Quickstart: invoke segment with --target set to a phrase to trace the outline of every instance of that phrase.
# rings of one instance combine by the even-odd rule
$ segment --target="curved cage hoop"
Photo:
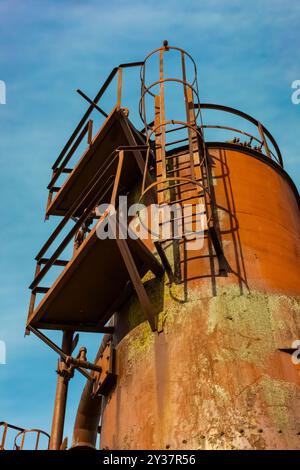
[[[41,435],[45,436],[48,440],[48,444],[47,448],[48,448],[50,439],[50,435],[44,431],[43,431],[39,429],[33,429],[25,429],[17,433],[14,439],[13,449],[18,450],[23,450],[23,449],[25,442],[25,438],[27,434],[31,433],[35,433],[36,435],[35,446],[35,450],[38,450],[39,443]],[[21,441],[19,446],[18,444],[18,439],[22,436],[22,437]]]
[[[140,116],[144,124],[146,132],[149,130],[150,124],[147,120],[147,114],[145,100],[145,96],[149,94],[153,99],[156,95],[151,91],[154,87],[159,85],[161,88],[161,97],[164,102],[164,94],[162,89],[167,82],[175,82],[183,85],[185,93],[187,88],[191,88],[193,95],[195,95],[197,103],[200,105],[199,96],[197,77],[197,67],[195,61],[189,53],[182,49],[174,46],[165,45],[152,51],[146,57],[140,71],[141,85],[141,97],[139,105],[139,110]],[[181,77],[164,77],[164,54],[172,52],[179,52],[181,59]],[[159,79],[147,85],[146,72],[149,59],[158,53],[159,56]],[[192,80],[188,81],[187,79],[186,64],[186,58],[190,61],[192,65],[193,73]],[[198,116],[200,112],[200,106],[196,114]]]
[[[168,177],[154,182],[147,187],[141,195],[138,202],[139,204],[143,204],[144,196],[149,192],[159,185],[162,185],[166,183],[179,182],[185,183],[189,183],[193,185],[198,189],[199,189],[204,193],[198,197],[204,198],[206,192],[210,202],[211,202],[210,194],[206,188],[200,182],[190,178],[184,177]],[[150,235],[154,235],[158,238],[160,234],[153,233],[153,228],[146,226],[140,216],[140,212],[138,212],[138,220],[141,225]],[[166,204],[156,205],[161,207],[161,208],[168,205]],[[210,221],[209,218],[205,219],[208,225]],[[175,201],[170,204],[180,204]],[[184,220],[184,215],[182,215],[180,219]],[[190,204],[186,204],[194,206],[196,204]]]
[[[144,194],[148,191],[145,187],[147,171],[148,170],[151,147],[150,143],[152,135],[156,133],[158,129],[170,125],[179,125],[181,129],[189,129],[195,132],[199,139],[203,139],[202,133],[200,128],[196,128],[190,124],[184,121],[174,120],[168,120],[170,121],[165,121],[151,128],[151,132],[147,136],[146,143],[148,146],[146,153],[145,163],[145,167],[142,184],[142,194]],[[200,161],[200,167],[204,162],[204,157],[202,157]],[[186,140],[189,138],[185,139]]]

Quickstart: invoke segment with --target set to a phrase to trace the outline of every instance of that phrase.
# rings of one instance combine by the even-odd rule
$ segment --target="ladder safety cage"
[[[140,115],[144,122],[147,143],[150,150],[150,141],[154,135],[156,160],[155,182],[148,186],[145,181],[145,176],[149,171],[149,149],[146,156],[145,171],[142,187],[141,198],[151,189],[155,186],[159,205],[169,204],[169,203],[182,205],[188,202],[195,206],[199,202],[204,205],[206,217],[206,231],[211,238],[218,259],[220,273],[225,273],[225,263],[221,244],[216,227],[216,221],[217,213],[214,201],[213,189],[211,184],[212,178],[207,149],[204,139],[202,127],[197,124],[197,120],[200,116],[202,126],[201,109],[197,78],[197,67],[192,57],[182,49],[171,46],[165,41],[163,46],[150,53],[146,58],[141,70],[141,86]],[[165,87],[170,84],[180,85],[183,90],[185,114],[185,120],[167,116],[165,92]],[[165,55],[173,53],[179,54],[181,65],[181,77],[170,77],[164,75]],[[148,60],[156,54],[159,56],[159,79],[149,84],[147,82],[146,68]],[[188,156],[180,159],[177,154],[171,155],[168,149],[180,143],[186,143]],[[150,96],[154,102],[154,121],[148,122],[145,96]],[[186,63],[187,59],[191,62],[193,71],[192,80],[188,83]],[[182,226],[186,226],[186,220],[183,214],[182,219]],[[182,139],[182,130],[186,131],[187,135]],[[194,213],[196,220],[198,213],[195,208]],[[195,219],[191,226],[195,225]]]

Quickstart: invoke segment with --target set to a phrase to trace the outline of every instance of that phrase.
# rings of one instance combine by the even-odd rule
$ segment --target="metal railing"
[[[244,112],[234,108],[222,105],[210,103],[205,103],[199,104],[195,103],[195,108],[200,107],[201,110],[212,110],[219,111],[240,117],[244,120],[247,121],[256,127],[259,138],[251,134],[240,129],[220,124],[214,124],[210,125],[202,123],[199,127],[205,132],[205,129],[212,129],[227,130],[244,136],[249,138],[248,144],[244,143],[249,149],[253,141],[257,143],[257,147],[253,149],[264,153],[265,156],[273,160],[283,167],[283,160],[281,152],[275,139],[267,128],[256,119]],[[268,141],[272,144],[275,151],[274,153],[270,148]],[[210,141],[206,139],[207,144]],[[216,139],[217,143],[220,140]]]
[[[283,162],[280,150],[272,134],[257,120],[251,116],[239,110],[226,106],[208,103],[200,104],[197,80],[197,70],[195,62],[189,54],[181,49],[165,45],[149,54],[144,61],[122,64],[112,70],[93,100],[86,96],[81,90],[76,90],[88,102],[89,106],[62,150],[52,167],[53,172],[51,180],[48,186],[49,192],[48,208],[53,192],[60,190],[55,185],[62,173],[69,173],[73,170],[66,168],[70,160],[86,135],[88,145],[92,145],[93,141],[92,135],[93,121],[89,118],[94,108],[105,117],[109,115],[97,105],[116,75],[118,76],[117,97],[116,104],[113,110],[121,107],[122,91],[122,76],[124,68],[133,67],[141,67],[141,84],[140,115],[144,123],[144,128],[141,132],[146,133],[146,145],[135,146],[134,149],[146,152],[142,189],[142,198],[154,186],[152,181],[146,179],[150,153],[155,149],[161,155],[161,159],[166,161],[166,148],[181,143],[187,143],[192,157],[198,154],[198,162],[194,164],[191,157],[191,176],[188,181],[195,186],[195,190],[205,198],[208,215],[208,221],[212,221],[210,177],[206,153],[206,146],[210,141],[204,138],[205,130],[212,129],[233,132],[248,138],[248,142],[241,144],[251,148],[253,141],[256,145],[253,150],[257,150],[283,167]],[[66,266],[69,261],[59,259],[60,255],[74,237],[76,233],[89,217],[97,204],[107,196],[117,193],[116,174],[109,175],[103,187],[96,189],[100,181],[118,158],[117,168],[120,162],[120,150],[126,151],[126,147],[119,147],[107,157],[89,184],[69,208],[59,224],[44,245],[35,258],[37,262],[35,276],[30,286],[32,293],[29,310],[29,315],[34,311],[36,293],[47,293],[49,287],[39,287],[40,282],[52,266]],[[181,55],[182,78],[176,78],[164,77],[162,64],[160,68],[160,79],[150,84],[146,84],[145,72],[148,59],[155,53],[159,53],[161,65],[163,61],[163,54],[171,50],[177,51]],[[166,120],[164,106],[164,85],[168,82],[174,82],[180,84],[183,88],[186,106],[186,121]],[[254,125],[258,132],[259,137],[253,135],[248,132],[232,127],[220,124],[207,124],[203,122],[202,110],[214,110],[236,115]],[[45,256],[46,252],[62,231],[69,220],[75,220],[75,224],[49,259]],[[147,122],[145,103],[145,95],[150,95],[156,102],[155,109],[159,108],[160,116],[156,115],[154,122]],[[185,61],[187,56],[191,61],[194,75],[191,82],[187,82],[186,66]],[[164,188],[164,183],[169,185],[172,179],[166,172],[157,184],[157,193],[161,192],[159,187]],[[172,133],[183,130],[187,130],[187,137],[170,140],[168,136]],[[79,218],[75,219],[75,214],[79,206],[83,207],[88,200],[86,209]],[[155,86],[159,87],[160,95],[155,95],[152,90]],[[178,176],[173,176],[173,183],[177,184]],[[199,115],[202,124],[195,123]],[[202,183],[199,174],[199,167],[202,173]],[[270,149],[269,142],[273,145],[274,151]],[[150,139],[155,133],[155,141]],[[178,183],[187,184],[187,180]],[[238,139],[232,142],[238,144]]]
[[[52,201],[53,193],[58,192],[61,188],[55,184],[60,176],[64,173],[71,173],[72,169],[70,168],[66,168],[66,166],[87,134],[87,142],[89,147],[92,143],[93,139],[93,120],[89,119],[91,114],[95,109],[103,116],[106,118],[110,115],[97,105],[115,77],[116,75],[118,79],[117,90],[117,97],[115,106],[113,109],[121,107],[122,93],[123,69],[142,66],[145,62],[133,62],[121,64],[113,69],[96,95],[94,99],[90,99],[85,93],[78,89],[77,91],[90,105],[78,123],[70,137],[52,166],[52,173],[51,180],[47,188],[49,190],[49,194],[47,204],[47,211]]]
[[[28,434],[36,434],[34,450],[39,450],[40,439],[41,435],[45,436],[48,440],[48,444],[45,450],[49,450],[50,435],[44,431],[39,429],[25,429],[21,431],[15,436],[14,443],[14,450],[23,450],[24,448],[25,443],[25,439]],[[20,444],[18,444],[18,439],[22,440],[21,441]]]
[[[46,294],[51,287],[40,287],[40,283],[50,269],[54,266],[58,266],[65,267],[70,260],[63,260],[58,258],[74,238],[78,231],[89,218],[94,214],[94,210],[104,199],[112,205],[116,207],[116,200],[119,190],[120,180],[124,164],[124,155],[127,151],[131,153],[138,152],[144,152],[148,150],[148,146],[144,145],[137,145],[135,146],[120,146],[107,157],[92,179],[89,184],[72,205],[48,239],[35,257],[36,263],[35,277],[29,287],[32,291],[29,308],[28,319],[33,314],[37,294]],[[70,220],[74,220],[74,215],[79,207],[83,205],[86,201],[87,206],[83,212],[69,232],[68,232],[50,257],[45,257],[46,253],[62,232],[66,225]],[[99,184],[113,164],[116,163],[116,171],[107,178],[106,182],[106,188]],[[99,223],[98,217],[94,217],[97,221]],[[73,253],[72,259],[76,253]]]
[[[283,162],[280,150],[274,138],[271,134],[258,120],[243,112],[233,108],[226,106],[208,103],[200,104],[199,92],[197,80],[197,69],[196,64],[192,56],[185,51],[179,48],[167,45],[162,48],[155,49],[143,61],[121,64],[113,69],[99,90],[94,99],[90,99],[85,93],[78,89],[77,91],[89,104],[89,106],[54,163],[52,167],[52,173],[51,180],[48,186],[49,194],[47,204],[47,210],[52,202],[53,193],[57,193],[61,188],[55,184],[60,176],[65,173],[67,174],[72,172],[72,168],[67,168],[68,163],[87,134],[87,142],[89,147],[92,143],[93,121],[89,118],[94,109],[107,119],[108,115],[98,104],[113,80],[117,76],[118,80],[117,89],[117,95],[115,107],[120,108],[122,99],[123,69],[135,67],[140,67],[140,74],[142,86],[139,108],[140,117],[144,123],[144,127],[141,132],[148,133],[153,127],[154,122],[147,122],[145,102],[145,95],[151,95],[154,99],[155,95],[152,90],[156,86],[163,87],[165,82],[173,82],[183,85],[186,95],[189,88],[194,99],[196,112],[195,119],[200,115],[202,123],[199,128],[202,132],[206,129],[216,129],[234,132],[249,138],[249,141],[243,145],[250,147],[254,141],[257,145],[253,149],[260,152],[264,151],[264,154],[275,161],[283,168]],[[175,51],[181,54],[182,66],[182,79],[171,77],[162,78],[146,86],[146,68],[148,60],[155,54],[170,50]],[[242,130],[220,124],[209,125],[203,123],[201,111],[205,109],[217,110],[236,115],[255,125],[258,131],[260,138]],[[193,80],[189,83],[186,76],[186,70],[185,61],[187,57],[190,60],[193,68]],[[270,148],[268,144],[268,138],[275,150],[275,154]],[[178,143],[186,141],[189,139],[180,139]]]
[[[38,429],[27,429],[12,425],[6,422],[0,422],[0,428],[3,427],[1,442],[0,446],[0,450],[5,450],[6,441],[8,433],[8,430],[18,431],[14,438],[13,445],[13,450],[23,450],[24,448],[26,436],[31,433],[32,434],[36,434],[35,442],[34,446],[34,450],[38,450],[40,442],[40,436],[42,435],[46,437],[48,441],[47,450],[49,446],[50,435],[46,432],[42,430]],[[20,438],[22,442],[18,443],[18,441]]]

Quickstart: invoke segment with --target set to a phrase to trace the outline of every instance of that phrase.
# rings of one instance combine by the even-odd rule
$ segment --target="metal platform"
[[[64,216],[76,202],[81,200],[85,191],[95,174],[102,170],[103,180],[99,179],[99,185],[103,185],[110,181],[116,170],[117,161],[114,158],[114,151],[118,148],[124,146],[129,146],[144,143],[142,135],[134,127],[126,115],[124,109],[115,107],[106,119],[104,123],[63,184],[61,188],[55,187],[55,184],[61,174],[69,171],[65,169],[76,148],[76,142],[59,166],[55,168],[52,179],[48,186],[49,192],[48,204],[46,211],[46,217],[53,215],[60,216]],[[135,163],[133,159],[128,156],[128,163],[124,169],[124,176],[129,186],[135,179],[137,174],[134,167]],[[89,200],[85,200],[83,205],[77,204],[77,211],[73,216],[80,216]],[[53,200],[52,198],[55,190],[57,193]],[[79,140],[83,139],[84,131]],[[93,191],[89,198],[93,197]],[[88,131],[88,125],[85,130]],[[141,161],[141,169],[143,168]]]
[[[161,275],[163,271],[161,266],[151,252],[147,249],[142,241],[138,239],[117,240],[111,239],[101,240],[97,237],[96,225],[89,235],[76,252],[63,271],[38,305],[28,318],[27,327],[47,329],[97,332],[102,330],[108,320],[122,305],[134,288],[141,302],[144,303],[145,298],[143,285],[140,280],[150,268],[157,275]],[[143,304],[147,313],[147,305]]]

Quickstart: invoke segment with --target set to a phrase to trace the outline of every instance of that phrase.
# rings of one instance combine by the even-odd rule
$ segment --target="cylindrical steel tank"
[[[224,254],[230,268],[226,276],[219,276],[215,256],[208,240],[199,252],[191,251],[180,260],[183,282],[172,285],[149,279],[146,283],[149,295],[159,311],[159,333],[152,333],[135,297],[117,317],[115,343],[117,354],[118,385],[105,402],[102,419],[101,447],[111,449],[238,449],[300,448],[300,382],[299,373],[288,352],[280,350],[292,348],[292,342],[300,337],[300,223],[299,198],[293,182],[279,165],[249,149],[229,144],[209,146],[219,227]]]
[[[209,173],[209,201],[205,211],[212,210],[215,234],[219,237],[225,261],[221,270],[216,245],[207,230],[203,245],[196,250],[188,250],[184,238],[163,246],[177,276],[177,282],[171,282],[166,274],[163,281],[150,276],[142,280],[158,315],[158,330],[153,333],[134,294],[115,317],[113,341],[116,349],[116,365],[117,383],[112,392],[102,400],[101,449],[300,449],[300,380],[298,366],[292,362],[293,342],[300,338],[300,223],[299,196],[294,184],[283,168],[279,148],[269,132],[257,121],[244,113],[216,105],[200,105],[195,64],[189,55],[177,48],[170,48],[167,43],[147,57],[159,54],[159,79],[151,85],[145,85],[145,65],[142,74],[142,111],[146,132],[150,128],[153,141],[147,143],[156,149],[152,167],[156,165],[157,179],[173,173],[173,188],[185,181],[191,198],[195,200],[195,180],[202,184],[202,196],[206,194],[205,173]],[[260,140],[243,131],[250,141],[242,145],[237,138],[229,142],[214,141],[201,146],[203,129],[208,126],[197,124],[200,107],[230,111],[256,125]],[[99,416],[99,404],[87,395],[86,389],[83,394],[73,441],[74,445],[95,445],[95,436],[91,416]],[[181,115],[176,122],[165,115],[165,87],[168,82],[184,88],[186,120],[183,124]],[[164,58],[172,49],[180,55],[183,79],[164,78]],[[188,146],[168,145],[166,125],[175,125],[188,129]],[[155,102],[154,123],[147,123],[144,98],[150,89]],[[172,156],[185,163],[177,173],[165,163]],[[185,62],[188,57],[192,62],[193,78],[188,84]],[[266,141],[268,137],[279,155],[278,164],[273,158]],[[197,180],[194,159],[200,168],[206,161],[209,169],[202,168],[201,178]],[[237,131],[231,127],[223,127],[227,131]]]

